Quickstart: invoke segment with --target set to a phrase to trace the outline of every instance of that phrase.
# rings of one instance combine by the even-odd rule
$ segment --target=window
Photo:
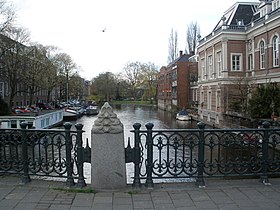
[[[279,38],[276,36],[274,36],[273,39],[272,44],[273,42],[273,67],[279,66]]]
[[[241,54],[232,54],[231,57],[231,70],[234,71],[241,71],[241,68],[242,58]]]
[[[249,69],[249,70],[253,70],[253,58],[252,54],[249,54],[249,62],[248,63],[249,67],[248,65]]]
[[[218,77],[221,77],[222,73],[222,56],[221,52],[217,52],[216,61],[216,67],[217,69],[216,70]]]
[[[217,111],[220,111],[221,105],[221,93],[222,92],[218,91],[216,93],[216,107]]]
[[[172,78],[173,80],[177,80],[177,69],[176,69],[172,71]]]
[[[10,125],[12,125],[9,127],[13,128],[17,128],[17,121],[15,120],[11,120],[10,124],[11,123]]]
[[[194,101],[197,101],[198,100],[198,96],[197,89],[195,89],[194,95],[195,93]]]
[[[41,120],[41,128],[44,128],[45,126],[45,120],[43,120],[45,119]]]
[[[204,93],[203,90],[200,94],[200,103],[201,107],[203,107],[204,101]]]
[[[212,99],[212,93],[210,90],[208,93],[207,107],[207,109],[211,110],[212,102],[211,97]]]
[[[201,80],[204,80],[206,75],[205,68],[205,62],[204,58],[202,59],[201,60]]]
[[[208,57],[208,69],[209,79],[212,79],[213,77],[213,56],[211,55],[209,56]]]
[[[260,69],[264,69],[265,67],[265,52],[264,45],[264,41],[261,41],[259,45],[260,55]]]

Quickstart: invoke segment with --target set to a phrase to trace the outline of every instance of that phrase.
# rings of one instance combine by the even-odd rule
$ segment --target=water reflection
[[[145,130],[145,124],[149,122],[154,123],[154,129],[184,128],[197,128],[197,122],[193,121],[177,121],[174,114],[161,110],[157,109],[156,107],[152,107],[137,105],[114,105],[113,110],[117,115],[117,116],[123,124],[124,128],[124,133],[125,139],[132,137],[132,133],[129,131],[133,129],[133,124],[137,122],[141,124],[141,128]],[[81,123],[84,125],[83,130],[85,130],[84,137],[90,139],[92,126],[93,126],[94,122],[97,118],[97,116],[84,116],[76,121],[71,123]]]
[[[184,122],[176,121],[174,114],[162,110],[158,110],[156,107],[152,107],[137,105],[114,105],[113,108],[114,114],[115,112],[122,123],[123,123],[124,129],[125,147],[129,137],[133,140],[133,133],[129,132],[133,129],[133,124],[137,122],[141,124],[141,128],[145,130],[145,124],[149,122],[154,124],[154,129],[158,129],[181,128],[197,128],[197,122],[193,121],[188,121]],[[84,125],[83,130],[85,131],[83,134],[83,139],[88,138],[90,142],[91,136],[91,130],[95,120],[97,119],[97,116],[84,116],[73,123],[80,123]],[[132,181],[131,177],[133,176],[133,163],[129,163],[127,166],[127,180],[130,184]],[[85,182],[90,183],[90,164],[85,163],[85,170],[84,170],[87,181]],[[85,140],[84,145],[85,147]]]

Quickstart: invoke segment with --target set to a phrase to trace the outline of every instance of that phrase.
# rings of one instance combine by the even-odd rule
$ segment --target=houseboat
[[[20,127],[20,123],[25,122],[23,121],[27,122],[28,126],[27,128],[30,129],[46,129],[54,127],[63,124],[63,110],[53,110],[49,112],[43,112],[39,114],[29,115],[22,115],[4,116],[0,116],[0,129],[4,129],[11,128],[19,129]]]

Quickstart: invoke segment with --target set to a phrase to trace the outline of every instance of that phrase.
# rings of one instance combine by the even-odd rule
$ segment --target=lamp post
[[[69,72],[67,68],[66,71],[66,97],[67,107],[68,109],[69,97]]]

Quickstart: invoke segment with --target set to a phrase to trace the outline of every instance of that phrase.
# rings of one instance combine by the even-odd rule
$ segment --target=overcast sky
[[[179,50],[184,50],[186,41],[186,32],[187,26],[190,22],[195,21],[199,24],[202,38],[209,34],[222,16],[224,12],[236,2],[235,0],[200,0],[195,1],[187,0],[76,0],[10,0],[15,6],[17,10],[18,22],[21,26],[27,28],[31,33],[31,41],[44,45],[53,45],[59,47],[63,53],[69,54],[77,65],[83,70],[79,74],[86,79],[91,79],[100,73],[108,71],[115,73],[120,72],[127,62],[141,61],[142,62],[151,62],[159,67],[167,65],[168,49],[168,41],[172,27],[178,34]],[[258,2],[258,0],[248,0],[245,2]],[[105,29],[105,33],[101,31]]]

